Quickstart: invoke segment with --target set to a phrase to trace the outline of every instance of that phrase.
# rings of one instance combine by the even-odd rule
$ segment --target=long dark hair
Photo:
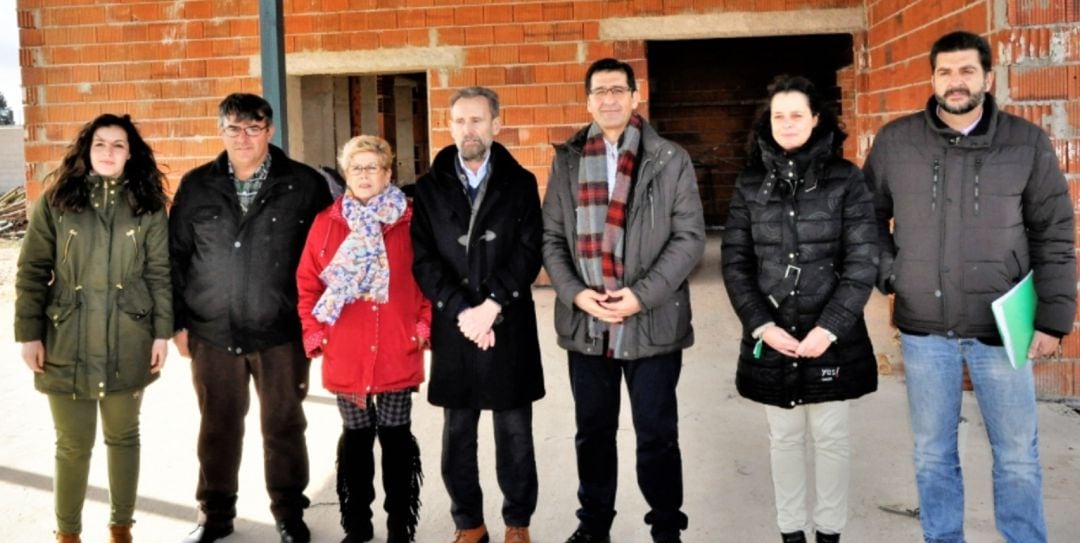
[[[751,166],[762,166],[762,150],[759,145],[762,141],[775,148],[779,147],[772,135],[771,120],[771,101],[775,95],[787,92],[799,92],[807,97],[811,113],[818,116],[818,122],[803,148],[828,134],[832,134],[832,149],[834,156],[842,156],[843,141],[848,137],[833,109],[827,106],[813,83],[805,77],[784,74],[776,77],[767,88],[767,98],[765,104],[760,109],[753,126],[747,145]]]
[[[164,188],[165,176],[158,167],[152,150],[141,136],[128,115],[119,116],[105,113],[83,126],[76,138],[69,147],[59,167],[46,176],[47,187],[43,195],[52,205],[64,211],[80,212],[90,204],[90,188],[86,180],[91,171],[90,151],[93,137],[99,128],[113,126],[120,127],[126,132],[130,156],[123,167],[128,189],[128,202],[136,215],[156,212],[164,208],[168,200]]]

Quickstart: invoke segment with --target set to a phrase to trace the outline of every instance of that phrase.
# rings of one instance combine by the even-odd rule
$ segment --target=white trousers
[[[801,531],[808,527],[807,504],[807,454],[806,439],[808,431],[813,440],[815,495],[813,517],[814,528],[823,533],[841,533],[846,525],[849,478],[850,446],[848,423],[849,405],[845,400],[799,406],[792,409],[765,406],[769,426],[771,462],[778,527],[782,533]]]

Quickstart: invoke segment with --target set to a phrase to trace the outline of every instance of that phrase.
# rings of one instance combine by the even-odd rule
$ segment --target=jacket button
[[[934,295],[939,298],[943,295],[942,294],[940,290],[935,290]]]
[[[798,367],[798,363],[797,362],[793,362],[792,365],[793,368],[797,368]]]
[[[444,303],[441,301],[440,301],[436,304],[439,309],[440,309],[444,307]]]
[[[795,257],[795,253],[789,253],[789,260],[793,260]]]
[[[242,349],[239,347],[237,347],[235,348],[235,352],[238,356],[239,355],[242,353]]]
[[[791,401],[790,404],[791,406],[795,406],[796,404],[796,402],[795,401]]]
[[[372,305],[372,311],[377,311],[378,309],[378,305]]]
[[[517,298],[519,297],[519,292],[517,291],[513,291],[512,293],[512,297]]]
[[[792,326],[791,325],[790,330],[794,332],[795,330],[796,332],[796,326]]]
[[[329,339],[325,338],[323,339],[322,340],[322,345],[326,345],[328,344],[328,340]]]
[[[99,382],[98,386],[101,388],[103,388],[105,385],[105,383],[103,382]]]
[[[99,392],[99,397],[103,397],[105,396],[105,392]]]
[[[234,247],[236,248],[240,248],[242,244],[241,241],[238,240],[234,242]]]
[[[372,352],[376,352],[377,351],[377,347],[374,345],[372,345],[370,349],[371,349]]]
[[[629,353],[628,351],[624,351],[623,355],[629,357]]]

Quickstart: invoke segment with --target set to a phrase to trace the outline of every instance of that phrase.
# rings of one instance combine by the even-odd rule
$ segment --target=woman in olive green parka
[[[83,127],[57,169],[48,176],[45,193],[34,205],[17,266],[15,332],[25,362],[35,374],[35,387],[48,396],[57,437],[55,491],[58,542],[78,542],[90,460],[99,410],[107,449],[111,505],[110,542],[130,542],[139,468],[139,412],[143,388],[156,379],[163,366],[173,329],[164,174],[128,116],[103,114]]]

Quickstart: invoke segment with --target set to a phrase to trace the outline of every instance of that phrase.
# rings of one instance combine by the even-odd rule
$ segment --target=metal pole
[[[263,96],[270,104],[274,111],[276,130],[271,142],[288,153],[287,109],[286,96],[284,43],[284,34],[282,0],[259,0],[260,46],[262,84]]]

